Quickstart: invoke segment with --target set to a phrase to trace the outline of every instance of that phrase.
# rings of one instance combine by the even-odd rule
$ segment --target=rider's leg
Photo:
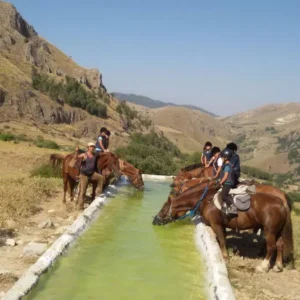
[[[83,209],[84,207],[84,200],[86,192],[88,185],[88,177],[82,174],[80,174],[80,190],[79,201],[78,203],[79,209]]]
[[[226,185],[225,183],[222,188],[222,197],[223,201],[227,204],[227,209],[228,213],[236,213],[237,211],[236,207],[233,204],[232,198],[229,196],[229,192],[231,188],[231,185]]]
[[[101,194],[103,190],[104,177],[101,175],[95,172],[91,177],[91,181],[92,180],[97,182],[96,195],[96,196]]]

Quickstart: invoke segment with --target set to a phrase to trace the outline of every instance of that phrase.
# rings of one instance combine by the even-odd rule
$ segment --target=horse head
[[[189,189],[178,195],[170,194],[167,201],[164,204],[162,208],[159,212],[154,218],[152,224],[155,225],[163,225],[177,220],[184,216],[188,211],[195,210],[195,212],[199,210],[201,204],[212,199],[216,191],[215,183],[211,181],[207,183],[203,183]]]
[[[128,177],[128,180],[136,189],[140,190],[144,190],[144,185],[143,176],[142,178],[143,171],[134,167],[134,166],[127,162],[123,160],[119,160],[120,164],[121,173]]]

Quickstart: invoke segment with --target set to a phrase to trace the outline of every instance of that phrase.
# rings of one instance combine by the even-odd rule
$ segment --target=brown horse
[[[199,189],[192,188],[182,193],[174,199],[169,198],[160,211],[153,220],[153,225],[161,225],[176,220],[186,214],[186,212],[195,208],[199,202],[199,199],[204,195],[204,199],[200,203],[199,211],[205,224],[211,226],[217,237],[224,259],[228,258],[223,229],[227,228],[243,230],[252,229],[263,228],[267,245],[267,253],[265,258],[258,271],[268,271],[270,267],[270,261],[277,248],[277,253],[274,270],[281,271],[283,267],[283,258],[293,258],[293,241],[291,217],[289,207],[284,205],[282,200],[272,195],[257,193],[251,196],[251,206],[249,210],[244,212],[239,211],[238,216],[234,218],[230,218],[224,215],[214,204],[212,200],[217,189],[221,186],[210,186],[205,194],[205,188]]]
[[[209,178],[213,177],[213,167],[208,167],[206,168],[202,167],[198,167],[194,169],[189,171],[180,171],[176,177],[174,179],[172,185],[171,183],[171,187],[174,187],[181,184],[182,182],[186,180],[190,180],[194,178]],[[190,168],[192,166],[190,166],[186,168]]]
[[[256,192],[258,193],[269,194],[281,199],[285,206],[289,206],[290,211],[291,207],[286,194],[278,188],[275,187],[270,185],[261,184],[257,182],[252,182],[252,184],[254,183],[256,187]],[[206,177],[203,177],[199,178],[183,181],[172,189],[171,194],[176,195],[178,195],[183,192],[191,188],[191,187],[198,186],[197,188],[201,190],[201,186],[199,186],[199,183],[206,182],[208,182],[207,181]],[[242,181],[239,185],[243,185]]]
[[[60,155],[53,157],[53,154],[50,158],[53,164],[55,165],[55,158],[58,162],[62,160],[62,173],[64,185],[64,189],[63,202],[64,204],[66,201],[66,194],[69,187],[70,195],[70,201],[74,201],[74,191],[76,184],[76,179],[79,174],[79,167],[71,167],[70,164],[75,154],[76,153],[72,153],[67,155],[63,157]],[[98,170],[102,170],[102,174],[105,178],[104,186],[107,182],[109,177],[112,173],[116,178],[120,178],[120,172],[119,161],[117,156],[110,152],[106,152],[100,154],[97,159],[96,163]],[[95,197],[96,184],[93,182],[91,182],[93,186],[92,198],[94,199]],[[76,164],[80,165],[80,160],[78,160]]]
[[[137,189],[139,190],[143,190],[144,188],[144,184],[142,176],[142,170],[140,170],[136,168],[132,165],[126,161],[119,159],[119,164],[121,173],[129,178],[130,183]]]

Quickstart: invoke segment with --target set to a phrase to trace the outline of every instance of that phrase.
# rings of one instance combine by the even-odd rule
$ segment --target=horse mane
[[[194,169],[203,167],[205,166],[201,163],[195,163],[197,164],[190,165],[181,169],[181,171],[185,171],[185,172],[194,170]]]

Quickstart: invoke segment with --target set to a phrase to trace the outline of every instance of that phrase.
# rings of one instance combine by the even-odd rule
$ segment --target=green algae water
[[[152,217],[157,214],[165,201],[170,189],[168,182],[145,181],[145,192],[138,192],[128,186],[122,186],[116,196],[106,204],[100,216],[69,251],[66,256],[62,257],[48,273],[42,276],[38,284],[26,298],[27,299],[60,300],[109,299],[141,299],[146,300],[150,299],[179,300],[186,299],[190,300],[201,299],[206,299],[204,292],[204,276],[199,255],[195,245],[194,236],[194,225],[187,222],[180,222],[163,226],[152,226]]]

